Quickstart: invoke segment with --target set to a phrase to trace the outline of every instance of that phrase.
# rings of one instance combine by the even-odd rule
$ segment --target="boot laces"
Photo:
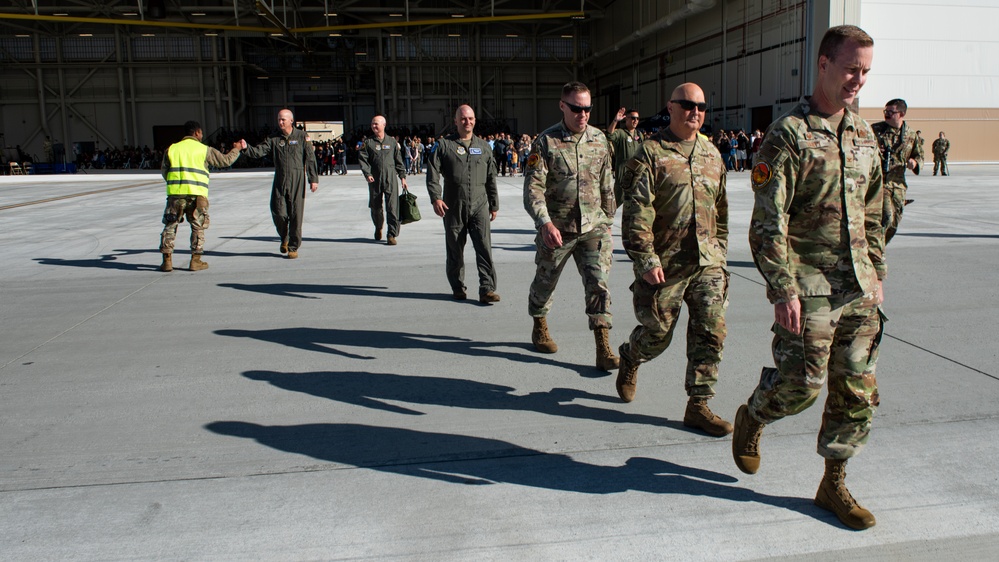
[[[746,452],[751,455],[757,455],[759,452],[759,444],[764,425],[758,423],[751,419],[750,418],[749,423],[751,427],[751,432],[746,444]]]
[[[845,467],[839,467],[833,468],[829,476],[832,480],[837,497],[847,506],[852,509],[853,507],[857,506],[857,502],[852,496],[845,484]]]

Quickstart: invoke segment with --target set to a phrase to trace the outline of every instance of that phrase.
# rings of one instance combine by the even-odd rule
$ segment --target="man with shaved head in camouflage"
[[[629,341],[620,347],[621,362],[616,384],[620,398],[629,403],[635,396],[638,366],[659,356],[669,346],[683,302],[689,308],[685,386],[689,398],[683,425],[720,437],[732,432],[732,425],[711,412],[706,403],[713,395],[727,330],[724,315],[728,300],[728,274],[725,269],[728,243],[728,205],[726,191],[726,169],[720,153],[710,140],[699,134],[707,107],[702,89],[694,83],[685,83],[674,89],[668,105],[670,124],[657,141],[645,142],[623,172],[623,212],[622,235],[625,248],[632,260],[636,279],[632,286],[635,314],[640,324],[632,331]]]

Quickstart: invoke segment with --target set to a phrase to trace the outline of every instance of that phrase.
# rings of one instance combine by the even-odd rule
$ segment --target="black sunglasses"
[[[691,111],[695,109],[695,108],[701,112],[706,112],[708,107],[706,102],[696,102],[689,100],[683,99],[681,100],[671,100],[671,103],[679,104],[681,108],[686,111]]]
[[[577,113],[585,112],[590,113],[592,112],[592,105],[586,106],[581,106],[570,103],[564,100],[561,100],[572,112]]]

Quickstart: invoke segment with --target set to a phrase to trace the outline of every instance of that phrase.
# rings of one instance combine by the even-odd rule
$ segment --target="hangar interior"
[[[289,107],[299,120],[342,121],[345,132],[363,132],[375,111],[386,115],[390,128],[440,134],[449,127],[455,106],[466,102],[475,107],[481,127],[533,134],[557,121],[559,88],[575,78],[591,86],[595,108],[590,123],[603,128],[619,106],[628,106],[648,117],[663,109],[674,86],[689,80],[702,85],[709,105],[708,123],[713,129],[763,129],[810,89],[813,57],[824,29],[844,22],[863,26],[863,15],[889,0],[219,0],[14,0],[0,10],[0,143],[41,159],[44,138],[61,145],[91,143],[95,147],[153,146],[171,142],[177,126],[190,118],[202,122],[207,135],[220,130],[255,130],[275,123],[277,109]],[[978,122],[955,137],[951,159],[992,160],[993,148],[980,154],[968,148],[977,136],[996,130],[996,109],[965,109]],[[861,97],[861,112],[876,119],[884,100]],[[910,99],[910,121],[920,115]],[[946,106],[926,106],[927,115]]]

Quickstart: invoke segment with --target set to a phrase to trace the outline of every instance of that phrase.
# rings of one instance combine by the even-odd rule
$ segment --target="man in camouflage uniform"
[[[278,131],[266,138],[264,142],[245,151],[246,155],[252,158],[259,158],[270,155],[274,161],[275,169],[270,205],[273,223],[281,240],[280,252],[287,255],[287,259],[296,259],[302,240],[302,229],[304,214],[305,185],[307,180],[312,193],[318,190],[318,171],[314,150],[304,131],[294,127],[294,115],[289,109],[282,109],[278,115]]]
[[[464,282],[464,250],[466,237],[471,235],[479,277],[479,300],[484,304],[499,302],[501,297],[495,292],[497,279],[491,253],[491,233],[490,224],[497,216],[499,204],[496,177],[498,171],[487,141],[473,134],[476,121],[474,110],[469,105],[462,105],[456,110],[455,119],[457,133],[442,138],[430,159],[427,174],[427,186],[431,202],[436,214],[444,219],[446,250],[446,274],[455,300],[463,300],[467,298]]]
[[[555,353],[557,348],[548,331],[546,316],[551,308],[553,294],[560,275],[569,258],[573,258],[583,279],[589,327],[595,334],[597,369],[614,370],[620,363],[609,346],[608,333],[613,324],[609,308],[611,300],[608,284],[613,248],[610,230],[616,208],[613,192],[611,160],[604,133],[587,124],[592,109],[590,90],[581,82],[570,82],[563,86],[560,102],[563,120],[540,134],[533,144],[525,173],[524,204],[537,229],[535,261],[538,267],[529,294],[529,313],[534,319],[532,341],[536,349],[545,353]]]
[[[875,368],[883,324],[879,309],[882,298],[881,284],[886,275],[882,221],[883,179],[874,133],[864,120],[849,109],[866,80],[873,56],[873,41],[867,33],[853,25],[829,28],[820,44],[816,84],[812,95],[769,126],[751,176],[755,199],[749,236],[754,261],[766,282],[768,299],[775,305],[773,352],[776,368],[764,368],[758,385],[746,404],[737,409],[732,447],[735,464],[745,473],[754,474],[760,466],[759,442],[764,426],[812,406],[828,379],[828,396],[822,415],[817,451],[825,460],[826,470],[815,499],[815,504],[834,513],[849,528],[864,529],[875,525],[874,515],[856,503],[845,485],[845,464],[866,444],[878,399]]]
[[[642,140],[641,134],[637,130],[637,126],[640,120],[640,113],[636,110],[622,107],[608,125],[607,136],[611,148],[615,182],[614,192],[616,200],[620,205],[623,200],[622,189],[622,184],[625,165],[639,150]],[[618,128],[618,122],[623,122],[623,128]]]
[[[171,145],[163,155],[161,172],[167,186],[167,202],[162,221],[165,225],[161,235],[160,251],[163,260],[159,270],[165,272],[173,271],[172,258],[178,225],[186,218],[191,227],[191,260],[188,270],[195,271],[207,269],[209,265],[201,259],[205,241],[204,231],[209,227],[208,199],[209,167],[224,168],[231,166],[239,156],[241,148],[246,148],[246,143],[242,140],[233,144],[233,150],[226,154],[203,144],[203,129],[197,121],[188,121],[185,125],[186,136],[180,141]]]
[[[902,217],[907,187],[905,176],[906,169],[911,169],[918,175],[924,159],[923,148],[916,135],[903,121],[908,107],[903,99],[893,99],[886,104],[884,111],[885,120],[871,125],[878,141],[882,162],[885,189],[883,207],[882,223],[885,230],[885,245],[891,240],[896,232]]]
[[[943,176],[949,176],[949,171],[947,161],[947,155],[949,150],[950,144],[949,140],[945,138],[945,134],[941,131],[939,134],[939,138],[935,140],[932,146],[932,150],[934,159],[934,164],[933,175],[936,176],[939,169]]]
[[[358,157],[361,170],[368,183],[369,189],[369,206],[373,223],[375,227],[374,240],[381,240],[383,223],[388,222],[387,245],[396,245],[401,225],[399,217],[399,179],[404,189],[408,189],[406,177],[407,172],[403,160],[402,149],[394,138],[385,134],[386,121],[383,115],[377,114],[372,118],[371,125],[373,137],[365,139],[358,153]]]
[[[638,366],[659,356],[669,346],[682,304],[686,301],[688,309],[686,388],[689,397],[683,424],[719,437],[732,433],[732,426],[709,410],[707,400],[713,396],[726,332],[725,315],[729,276],[725,269],[728,240],[728,205],[726,191],[726,169],[721,156],[714,144],[698,133],[704,121],[706,106],[702,89],[691,82],[675,88],[667,106],[671,121],[658,140],[644,143],[635,158],[628,162],[624,177],[624,190],[622,236],[625,248],[632,260],[636,279],[632,286],[635,314],[640,324],[632,331],[629,341],[620,347],[620,367],[616,383],[619,396],[626,402],[634,400]]]

